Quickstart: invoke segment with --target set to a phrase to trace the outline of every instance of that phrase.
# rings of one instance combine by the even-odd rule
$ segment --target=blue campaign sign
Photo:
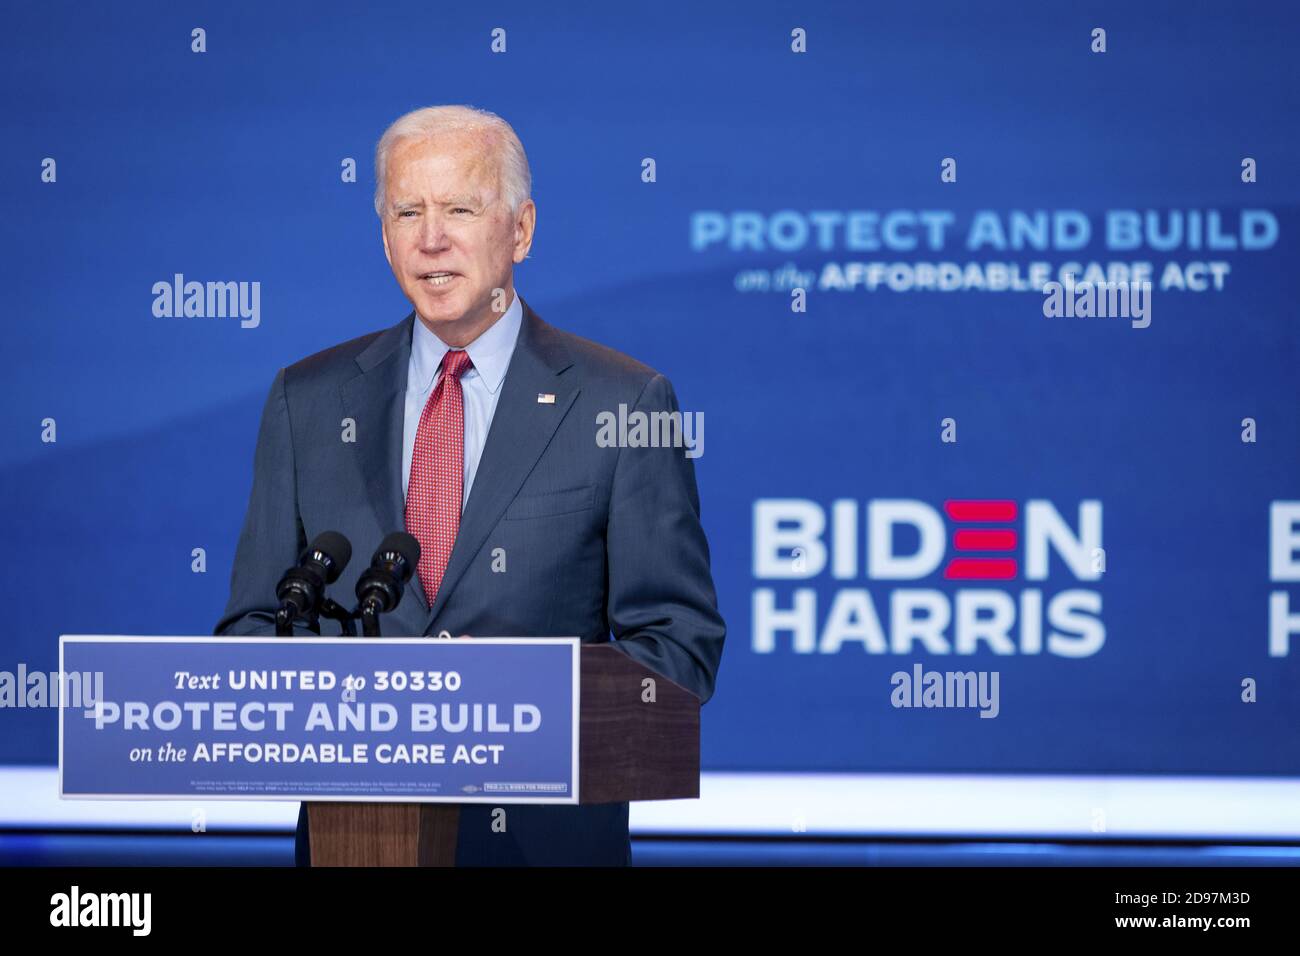
[[[102,674],[102,696],[77,709],[60,706],[60,786],[64,798],[316,799],[334,801],[577,803],[578,795],[579,640],[575,638],[450,639],[124,637],[64,635],[60,640],[61,672]]]

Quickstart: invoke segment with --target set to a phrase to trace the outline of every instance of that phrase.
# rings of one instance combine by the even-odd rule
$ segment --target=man
[[[712,694],[726,631],[716,605],[692,462],[681,447],[607,447],[596,439],[600,413],[679,411],[669,381],[639,361],[547,325],[515,292],[513,269],[530,251],[536,218],[527,159],[513,128],[497,116],[465,106],[419,109],[400,118],[383,134],[376,151],[376,206],[389,265],[415,310],[400,323],[309,357],[278,372],[263,410],[250,500],[232,572],[230,600],[216,634],[274,634],[276,582],[315,535],[333,529],[349,538],[357,554],[331,592],[348,596],[383,536],[405,528],[422,543],[419,567],[399,606],[382,620],[386,636],[578,636],[585,642],[607,641],[707,701]],[[627,803],[582,806],[509,806],[505,832],[493,832],[490,804],[462,806],[457,859],[459,865],[573,864],[626,865],[630,860]],[[307,853],[305,812],[298,817],[298,862]]]

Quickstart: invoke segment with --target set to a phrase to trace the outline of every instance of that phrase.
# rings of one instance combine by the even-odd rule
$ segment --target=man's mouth
[[[435,287],[439,287],[449,284],[458,274],[445,271],[435,271],[420,275],[421,281],[427,282]]]

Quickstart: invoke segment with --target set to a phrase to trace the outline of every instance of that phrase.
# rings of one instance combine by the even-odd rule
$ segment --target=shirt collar
[[[490,393],[495,394],[504,379],[518,336],[522,320],[522,309],[519,297],[516,292],[511,304],[503,315],[466,347],[473,366]],[[441,362],[449,348],[438,336],[431,332],[417,314],[414,320],[411,360],[409,377],[424,393],[430,389]]]

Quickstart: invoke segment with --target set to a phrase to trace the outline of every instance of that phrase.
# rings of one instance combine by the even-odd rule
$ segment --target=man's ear
[[[515,241],[513,259],[514,263],[522,263],[526,258],[532,243],[535,230],[536,216],[536,207],[534,202],[530,199],[523,204],[515,225]]]
[[[391,268],[392,266],[392,262],[391,253],[385,227],[381,221],[381,234],[386,258]]]

